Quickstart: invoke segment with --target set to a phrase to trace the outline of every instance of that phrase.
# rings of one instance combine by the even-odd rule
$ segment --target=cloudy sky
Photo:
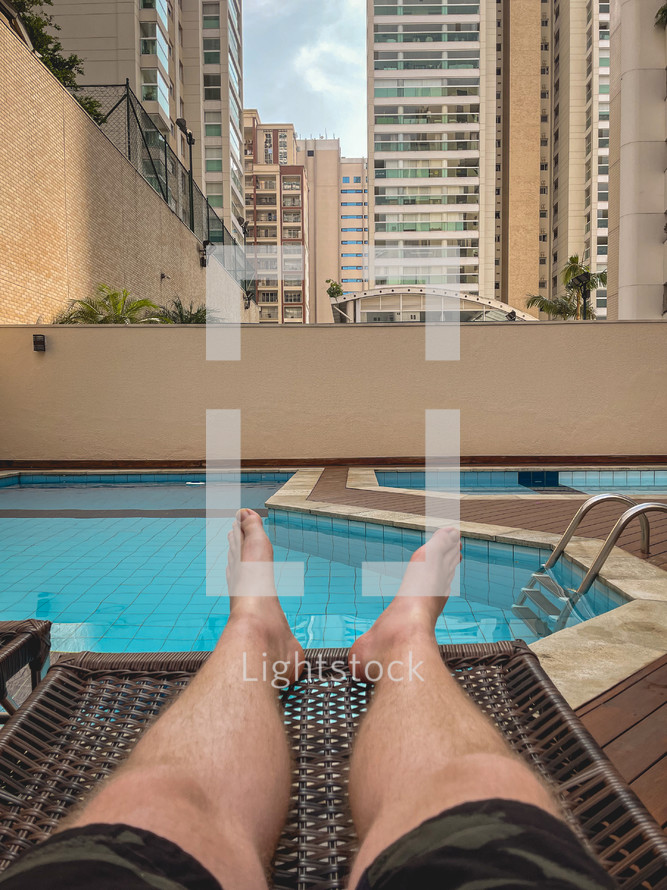
[[[349,157],[366,155],[365,0],[243,0],[244,16],[244,105],[248,108],[257,108],[263,121],[294,123],[299,137],[340,137],[342,153]]]

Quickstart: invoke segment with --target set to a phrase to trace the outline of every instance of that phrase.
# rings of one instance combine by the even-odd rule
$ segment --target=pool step
[[[558,626],[561,619],[570,613],[571,603],[567,590],[560,585],[549,571],[542,570],[533,574],[530,584],[522,589],[517,601],[512,607],[512,612],[523,621],[533,632],[538,633],[542,636],[553,632]]]
[[[526,625],[536,636],[541,637],[550,634],[551,630],[548,626],[529,606],[523,605],[513,604],[511,608],[513,613],[525,623]]]
[[[522,589],[522,594],[550,618],[557,618],[561,613],[563,608],[567,605],[568,601],[567,597],[556,593],[551,586],[544,585],[549,591],[556,594],[557,602],[552,601],[537,587],[533,588],[527,587]],[[538,583],[542,584],[544,579],[538,577]]]

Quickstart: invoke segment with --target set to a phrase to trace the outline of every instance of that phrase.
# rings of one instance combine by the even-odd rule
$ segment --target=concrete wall
[[[100,282],[127,289],[133,294],[162,304],[179,294],[184,302],[205,300],[205,270],[199,266],[199,242],[42,64],[12,32],[0,16],[0,113],[3,133],[0,148],[0,324],[47,322],[70,300],[91,296]]]
[[[665,329],[661,322],[553,323],[536,324],[470,324],[461,328],[461,361],[425,362],[424,325],[244,326],[241,361],[206,362],[204,327],[163,327],[0,327],[0,460],[202,460],[205,455],[205,412],[215,408],[242,409],[242,457],[247,460],[396,457],[416,457],[424,455],[424,413],[426,409],[460,409],[463,456],[664,455],[667,443],[667,390],[660,384],[666,373]],[[32,333],[46,334],[46,353],[32,351]]]

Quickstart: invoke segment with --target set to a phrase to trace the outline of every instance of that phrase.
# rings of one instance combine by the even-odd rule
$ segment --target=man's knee
[[[529,803],[542,808],[555,815],[560,816],[559,809],[551,794],[536,773],[516,755],[508,751],[508,755],[498,754],[476,753],[462,756],[452,761],[443,768],[443,782],[448,790],[448,795],[455,799],[454,804],[477,800],[503,798]]]
[[[130,766],[121,768],[97,788],[74,817],[68,820],[68,827],[94,822],[116,822],[131,821],[130,816],[135,817],[155,811],[160,812],[166,806],[170,812],[180,813],[184,816],[205,815],[211,805],[205,790],[197,778],[172,766],[145,766],[135,768]]]

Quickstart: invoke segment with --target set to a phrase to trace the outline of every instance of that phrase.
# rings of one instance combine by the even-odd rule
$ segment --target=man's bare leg
[[[66,828],[97,823],[124,823],[151,831],[178,844],[211,871],[226,890],[267,887],[265,875],[287,813],[290,789],[291,761],[276,689],[269,685],[274,676],[270,669],[274,662],[286,662],[285,679],[294,679],[295,659],[302,660],[303,652],[290,630],[274,589],[271,546],[256,512],[243,509],[231,535],[227,579],[232,595],[230,618],[214,652],[187,689],[142,738],[125,764],[73,819],[67,821]],[[270,666],[266,681],[262,680],[263,662]],[[249,596],[253,591],[274,595]]]
[[[357,640],[350,653],[350,666],[357,675],[374,681],[382,664],[383,676],[377,682],[369,712],[361,726],[352,757],[350,777],[350,804],[361,847],[351,875],[350,888],[355,888],[364,870],[389,845],[427,819],[465,802],[499,797],[534,804],[557,816],[558,808],[537,777],[511,751],[502,736],[453,679],[441,660],[435,637],[435,623],[446,602],[454,572],[460,560],[459,534],[452,529],[440,530],[411,559],[400,592],[419,595],[398,595],[369,631]],[[423,680],[408,676],[410,660],[417,668]],[[393,679],[387,674],[391,664]]]

